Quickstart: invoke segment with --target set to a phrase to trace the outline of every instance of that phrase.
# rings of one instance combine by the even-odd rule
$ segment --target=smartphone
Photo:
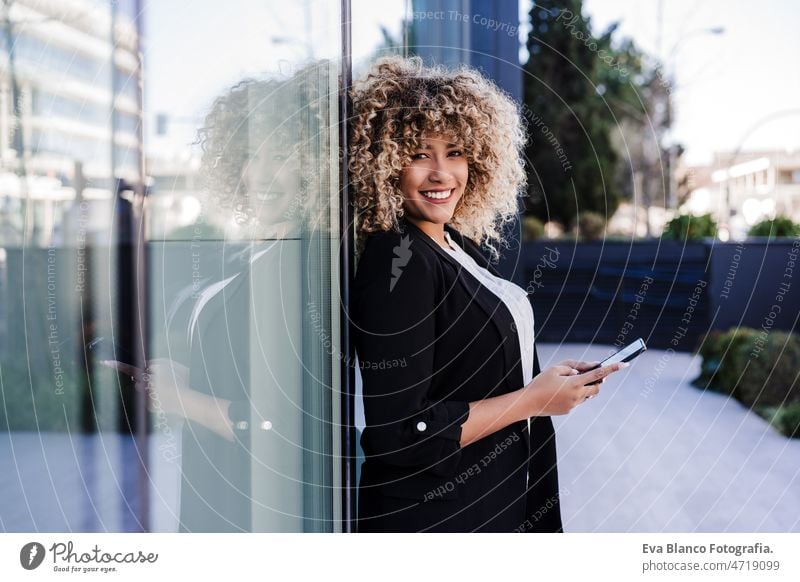
[[[641,354],[647,349],[645,343],[642,338],[638,338],[638,339],[622,348],[621,349],[605,359],[598,365],[591,369],[595,369],[619,362],[629,362]],[[586,385],[591,385],[599,383],[599,381],[595,381]]]
[[[103,336],[99,336],[87,343],[86,347],[93,355],[98,360],[115,360],[130,365],[134,365],[135,358],[132,352],[123,348],[113,343],[110,339]]]

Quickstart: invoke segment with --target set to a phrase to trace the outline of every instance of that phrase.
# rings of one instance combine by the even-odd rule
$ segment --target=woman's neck
[[[406,218],[443,248],[451,248],[444,235],[445,231],[444,228],[444,224],[435,223],[428,221],[415,219],[415,218],[408,217]]]

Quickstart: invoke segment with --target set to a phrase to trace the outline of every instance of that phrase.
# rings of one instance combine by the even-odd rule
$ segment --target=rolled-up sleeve
[[[442,476],[454,475],[460,459],[461,426],[469,415],[469,404],[463,401],[431,398],[431,389],[435,376],[434,359],[437,337],[435,309],[443,296],[441,267],[406,238],[390,233],[370,241],[359,264],[355,287],[353,317],[355,325],[355,341],[361,375],[366,425],[361,442],[366,455],[391,465],[418,468]]]

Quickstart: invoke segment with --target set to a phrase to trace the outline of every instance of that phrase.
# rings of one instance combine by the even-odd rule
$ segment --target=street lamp
[[[696,30],[683,35],[673,44],[665,60],[667,67],[667,77],[670,89],[667,93],[667,114],[670,123],[662,136],[666,143],[668,153],[669,179],[669,185],[667,206],[670,210],[677,208],[677,179],[676,175],[677,153],[677,144],[672,143],[672,126],[674,122],[673,118],[672,95],[675,85],[675,57],[679,48],[685,45],[686,41],[699,36],[724,34],[725,28],[721,26],[716,26]]]

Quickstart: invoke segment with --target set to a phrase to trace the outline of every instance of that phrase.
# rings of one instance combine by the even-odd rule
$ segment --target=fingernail
[[[626,368],[629,367],[630,364],[626,362],[624,362],[620,364],[621,369],[622,368]]]

